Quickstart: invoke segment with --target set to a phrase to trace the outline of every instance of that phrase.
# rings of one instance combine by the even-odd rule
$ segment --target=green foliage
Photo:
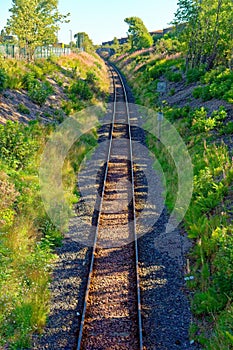
[[[34,81],[29,83],[28,88],[28,95],[32,101],[41,106],[45,103],[49,95],[50,95],[53,93],[53,89],[50,83],[46,82],[41,82],[34,80]]]
[[[165,75],[168,80],[168,81],[175,82],[180,82],[182,79],[182,74],[179,72],[168,71]]]
[[[85,51],[86,52],[91,53],[95,51],[95,49],[94,45],[92,41],[89,37],[87,33],[83,32],[79,32],[74,35],[74,37],[76,40],[76,47]]]
[[[77,82],[71,85],[70,89],[70,93],[76,95],[80,98],[84,100],[91,100],[93,97],[93,93],[90,88],[87,82],[82,80],[78,80]]]
[[[18,112],[24,114],[29,115],[30,114],[30,110],[22,103],[20,103],[17,108]]]
[[[156,52],[163,55],[171,55],[176,53],[181,52],[182,48],[181,49],[181,44],[177,38],[174,38],[166,37],[166,34],[163,38],[159,39],[156,43]]]
[[[7,22],[7,32],[14,34],[18,37],[20,47],[25,47],[29,58],[32,58],[36,47],[55,43],[56,41],[56,34],[59,28],[59,23],[63,22],[67,16],[61,15],[58,11],[58,0],[47,1],[25,0],[22,1],[12,0],[12,7],[10,11],[12,14],[10,18]]]
[[[232,348],[233,340],[233,308],[231,305],[226,311],[221,313],[216,319],[216,325],[215,325],[213,333],[208,341],[206,346],[207,350],[213,350],[211,349],[220,350],[224,349],[229,350]]]
[[[188,105],[181,108],[167,108],[167,110],[165,112],[166,116],[170,121],[174,121],[180,118],[187,118],[189,116],[190,112],[190,108]]]
[[[227,299],[227,297],[223,298],[218,295],[215,290],[210,289],[206,292],[200,292],[195,294],[192,303],[192,310],[195,314],[199,315],[204,314],[210,314],[214,312],[218,312],[220,310],[225,306]]]
[[[186,73],[186,80],[188,84],[199,81],[201,78],[205,73],[204,67],[203,66],[200,68],[195,68],[189,69]]]
[[[222,135],[223,134],[233,134],[233,121],[229,121],[227,124],[222,127],[220,131]]]
[[[229,102],[233,102],[233,72],[228,69],[223,70],[220,68],[206,73],[201,80],[204,84],[209,84],[204,86],[200,86],[194,89],[193,94],[194,98],[202,98],[203,101],[207,101],[213,98],[220,99],[224,99]]]
[[[161,59],[163,60],[158,60],[150,62],[148,65],[144,74],[150,78],[151,79],[156,79],[160,78],[164,73],[168,80],[173,81],[179,81],[182,79],[182,75],[180,71],[177,72],[177,70],[181,69],[181,68],[183,64],[183,60],[182,59],[178,60],[171,60]],[[176,71],[173,70],[175,69]]]
[[[233,41],[232,32],[232,19],[233,3],[229,0],[204,0],[200,2],[191,0],[179,0],[178,5],[178,9],[175,15],[174,25],[176,24],[180,33],[180,40],[184,42],[186,47],[187,63],[187,67],[191,68],[200,67],[203,63],[208,70],[220,63],[227,64],[232,63],[232,45]]]
[[[213,264],[215,268],[214,279],[213,277],[213,282],[216,287],[222,294],[226,294],[229,298],[233,298],[233,292],[232,288],[233,282],[233,272],[232,274],[233,268],[233,225],[226,230],[221,230],[213,235],[213,240],[214,238],[216,244],[219,248],[214,259]]]
[[[143,22],[140,18],[136,17],[130,17],[123,20],[129,25],[129,29],[128,31],[130,40],[131,40],[132,49],[141,50],[139,49],[148,48],[153,45],[153,39],[149,33]]]
[[[53,251],[54,247],[61,244],[63,236],[57,229],[46,214],[40,194],[40,188],[38,176],[40,155],[46,143],[47,138],[54,129],[50,124],[46,126],[33,122],[26,126],[17,123],[9,122],[5,125],[0,125],[0,140],[1,144],[0,167],[0,182],[0,227],[1,231],[0,252],[0,347],[8,347],[12,349],[25,349],[31,347],[31,332],[41,333],[45,324],[49,309],[49,285],[52,263],[55,258]],[[74,161],[74,166],[78,169],[81,161],[87,152],[96,142],[96,134],[94,130],[90,135],[86,135],[79,142],[74,145],[65,161],[62,174],[67,203],[71,207],[78,197],[74,195],[76,183],[76,175],[71,165]]]
[[[214,111],[210,118],[207,114],[207,110],[203,107],[199,108],[201,109],[196,109],[192,114],[193,119],[192,124],[192,130],[198,132],[204,132],[209,131],[215,128],[220,125],[223,120],[227,117],[227,113],[224,108],[225,107],[220,107],[218,111]]]
[[[15,123],[8,121],[6,126],[0,125],[0,146],[1,150],[0,157],[3,161],[11,167],[16,169],[23,168],[30,162],[30,156],[34,150],[35,151],[37,147],[34,141],[31,139],[27,129],[24,128],[21,124]]]
[[[3,91],[6,86],[7,76],[6,72],[4,71],[6,70],[0,69],[0,93]]]

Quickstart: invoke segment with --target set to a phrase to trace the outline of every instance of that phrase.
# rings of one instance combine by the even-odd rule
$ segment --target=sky
[[[58,35],[59,42],[69,43],[74,34],[78,32],[86,32],[95,44],[100,44],[105,41],[110,41],[115,37],[119,38],[127,36],[128,25],[123,21],[127,17],[137,16],[141,18],[149,31],[166,28],[174,18],[174,13],[176,12],[178,0],[119,0],[115,1],[101,0],[59,0],[59,10],[62,14],[71,13],[70,22],[62,25]],[[12,0],[0,0],[0,30],[4,28],[7,20],[10,16],[9,8],[11,8]]]

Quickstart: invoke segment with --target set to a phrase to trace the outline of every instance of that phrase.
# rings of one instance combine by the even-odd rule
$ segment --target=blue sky
[[[59,0],[59,11],[64,14],[70,12],[70,23],[66,24],[63,24],[59,33],[59,41],[67,43],[70,41],[71,34],[73,35],[78,32],[87,32],[96,45],[104,41],[112,40],[114,36],[119,37],[125,37],[129,26],[124,21],[125,17],[137,16],[141,18],[149,31],[166,28],[173,19],[177,6],[177,0],[118,0],[113,2],[104,0]],[[0,0],[0,30],[6,25],[6,21],[10,14],[7,10],[11,7],[12,1],[10,0]]]

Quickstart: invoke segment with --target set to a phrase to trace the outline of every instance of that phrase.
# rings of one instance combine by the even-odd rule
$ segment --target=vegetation
[[[59,23],[63,22],[68,15],[61,15],[58,11],[58,0],[44,0],[46,1],[38,0],[25,0],[21,1],[17,0],[12,0],[13,7],[9,10],[12,14],[8,20],[6,29],[8,33],[16,35],[18,39],[20,47],[26,48],[29,60],[31,59],[37,46],[53,44],[56,42],[56,34],[59,28]]]
[[[62,121],[60,115],[72,114],[76,111],[95,103],[105,98],[108,92],[108,78],[104,63],[95,54],[91,55],[84,52],[73,56],[36,60],[33,64],[13,59],[0,59],[0,70],[1,94],[6,93],[10,89],[20,90],[27,94],[28,98],[41,106],[48,102],[48,95],[55,94],[54,89],[58,86],[62,89],[67,98],[60,107],[52,109],[53,114],[49,116],[50,123],[45,125],[33,120],[27,125],[6,121],[4,125],[0,125],[0,262],[0,348],[23,349],[30,348],[31,335],[35,332],[40,333],[45,325],[49,310],[50,300],[49,284],[53,267],[56,256],[54,248],[62,243],[63,235],[54,225],[46,213],[40,194],[39,174],[40,159],[46,143],[53,132],[57,123]],[[76,186],[76,175],[83,157],[96,145],[96,131],[92,130],[87,134],[82,136],[72,147],[63,166],[63,185],[65,189],[67,205],[71,210],[74,202],[78,201],[78,194]],[[31,112],[26,103],[16,104],[18,113],[25,114],[29,117]],[[81,125],[86,120],[80,120]],[[62,114],[61,106],[64,110]]]
[[[233,19],[232,15],[233,9],[233,4],[231,0],[206,0],[202,1],[190,0],[178,0],[178,9],[175,16],[174,24],[177,25],[181,35],[181,39],[185,44],[186,58],[187,68],[199,67],[204,64],[208,70],[219,64],[223,64],[226,66],[232,67],[232,58],[233,36],[232,31]]]
[[[232,326],[233,314],[232,302],[233,254],[232,198],[233,190],[232,136],[233,128],[231,119],[231,105],[233,101],[233,79],[232,72],[229,68],[229,57],[224,52],[231,31],[224,21],[225,29],[217,26],[216,31],[220,31],[222,51],[217,51],[217,55],[210,65],[211,53],[203,41],[204,25],[208,24],[208,15],[202,21],[202,27],[203,31],[192,33],[192,45],[200,45],[191,47],[191,24],[193,19],[191,13],[187,13],[192,19],[186,18],[187,26],[181,28],[183,36],[157,39],[154,53],[137,52],[114,58],[128,79],[133,89],[136,102],[156,111],[162,110],[166,118],[176,127],[186,144],[192,159],[194,170],[194,188],[191,202],[182,224],[189,238],[193,240],[194,245],[189,255],[190,263],[190,274],[195,278],[186,283],[192,292],[191,307],[196,319],[190,328],[190,338],[200,343],[204,349],[231,349],[233,342],[233,330]],[[149,133],[147,141],[150,149],[159,161],[165,175],[167,191],[166,196],[166,203],[169,210],[173,210],[177,195],[177,172],[173,161],[168,151]],[[177,52],[161,51],[161,42],[168,39],[175,42],[179,41]],[[175,103],[170,102],[175,98],[179,88],[179,94],[189,88],[193,95],[188,97],[186,105],[176,97]],[[211,22],[218,15],[213,10],[216,2],[203,1],[198,3],[202,9],[207,9],[207,3],[212,10]],[[161,80],[167,82],[167,91],[160,97],[157,91],[157,83]],[[207,59],[204,63],[199,61],[199,56],[202,43]],[[223,1],[219,3],[219,16],[223,15],[221,6],[232,6],[229,1]],[[190,1],[180,1],[179,4],[183,6],[190,4]],[[222,101],[222,106],[215,106],[216,99]],[[221,43],[217,40],[216,48]],[[192,30],[197,30],[196,24]],[[201,103],[196,98],[203,99]],[[184,55],[184,49],[188,56]],[[205,103],[208,99],[208,107]],[[213,106],[210,111],[209,106]]]
[[[143,48],[147,48],[153,45],[153,39],[149,33],[143,22],[140,18],[136,17],[130,17],[125,19],[125,21],[129,26],[129,30],[128,30],[130,42],[131,42],[131,46],[132,50],[136,50],[135,49],[139,50]]]
[[[46,107],[50,108],[50,112],[54,117],[58,114],[71,114],[95,102],[99,99],[105,98],[108,93],[108,81],[106,69],[103,63],[96,54],[89,54],[84,52],[66,57],[52,57],[47,60],[43,59],[35,60],[33,64],[13,59],[4,59],[0,57],[0,90],[3,94],[5,89],[21,90],[27,95],[30,100],[40,107]],[[59,86],[66,98],[62,97],[52,105],[49,98],[55,95],[56,86]],[[27,110],[22,111],[22,106],[16,108],[23,113],[30,115]]]
[[[80,49],[85,51],[86,52],[91,53],[95,51],[94,45],[92,41],[89,37],[87,33],[83,32],[79,32],[74,35],[74,38],[76,38],[76,47]]]

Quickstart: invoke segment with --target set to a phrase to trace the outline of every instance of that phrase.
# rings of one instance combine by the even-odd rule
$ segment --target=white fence
[[[68,55],[71,53],[71,49],[69,48],[56,47],[48,46],[43,46],[41,47],[37,47],[35,51],[34,58],[47,58],[53,55],[57,56]],[[5,57],[25,58],[27,57],[26,50],[24,49],[20,49],[17,45],[5,44],[1,44],[0,47],[0,55],[2,55]]]

